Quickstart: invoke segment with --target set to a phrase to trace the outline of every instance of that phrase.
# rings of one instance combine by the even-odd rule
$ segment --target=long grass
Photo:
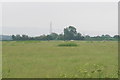
[[[69,78],[71,77],[84,78],[82,77],[88,78],[92,77],[93,78],[100,78],[98,77],[105,78],[103,77],[112,78],[117,78],[118,76],[116,72],[118,71],[118,43],[114,41],[108,41],[102,42],[94,41],[91,43],[92,42],[80,41],[75,41],[73,42],[80,46],[66,47],[59,47],[58,44],[65,43],[64,41],[35,41],[37,42],[23,41],[12,41],[6,42],[8,41],[3,41],[2,51],[3,65],[2,63],[3,73],[3,78],[61,78],[65,77]]]

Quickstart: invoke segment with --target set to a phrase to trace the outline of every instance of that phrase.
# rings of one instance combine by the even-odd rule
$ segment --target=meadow
[[[78,45],[76,46],[59,46],[59,45],[67,42],[62,41],[3,41],[2,46],[2,69],[2,77],[5,78],[67,78],[65,77],[70,78],[117,78],[118,76],[118,42],[116,41],[72,41]]]

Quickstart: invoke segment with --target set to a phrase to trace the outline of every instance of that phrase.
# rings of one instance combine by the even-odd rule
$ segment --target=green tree
[[[21,40],[29,40],[29,39],[28,35],[22,35]]]
[[[17,40],[21,40],[21,37],[18,33],[15,38]]]
[[[59,34],[57,38],[57,40],[64,40],[64,35],[63,34]]]
[[[114,37],[113,38],[120,41],[120,35],[114,35]]]
[[[86,39],[84,40],[91,40],[91,37],[88,35],[87,34],[84,38]]]
[[[76,35],[77,37],[77,32],[75,27],[71,26],[70,26],[66,28],[64,28],[64,39],[67,40],[75,40]]]
[[[58,34],[56,33],[51,33],[50,35],[54,41],[55,40],[56,40],[58,36]]]
[[[46,40],[50,41],[48,40],[53,40],[52,36],[51,35],[48,35],[46,36]]]
[[[12,35],[12,39],[15,40],[16,40],[16,36],[14,35]]]
[[[75,40],[84,40],[84,38],[81,33],[77,33],[76,37],[75,35]]]

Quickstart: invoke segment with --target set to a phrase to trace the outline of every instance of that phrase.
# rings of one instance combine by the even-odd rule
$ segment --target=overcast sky
[[[44,34],[49,34],[50,30],[50,21],[52,21],[52,32],[61,33],[63,33],[63,29],[66,27],[71,26],[71,25],[76,27],[77,31],[83,34],[88,34],[92,36],[96,35],[107,34],[113,35],[118,34],[118,9],[117,2],[94,2],[16,2],[18,3],[12,2],[8,2],[10,3],[3,3],[2,8],[2,18],[3,34],[11,35],[12,34],[26,34],[32,36],[36,36]]]

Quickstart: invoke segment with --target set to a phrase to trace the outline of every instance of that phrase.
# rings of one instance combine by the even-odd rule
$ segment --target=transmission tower
[[[50,35],[52,32],[52,21],[50,21]]]

